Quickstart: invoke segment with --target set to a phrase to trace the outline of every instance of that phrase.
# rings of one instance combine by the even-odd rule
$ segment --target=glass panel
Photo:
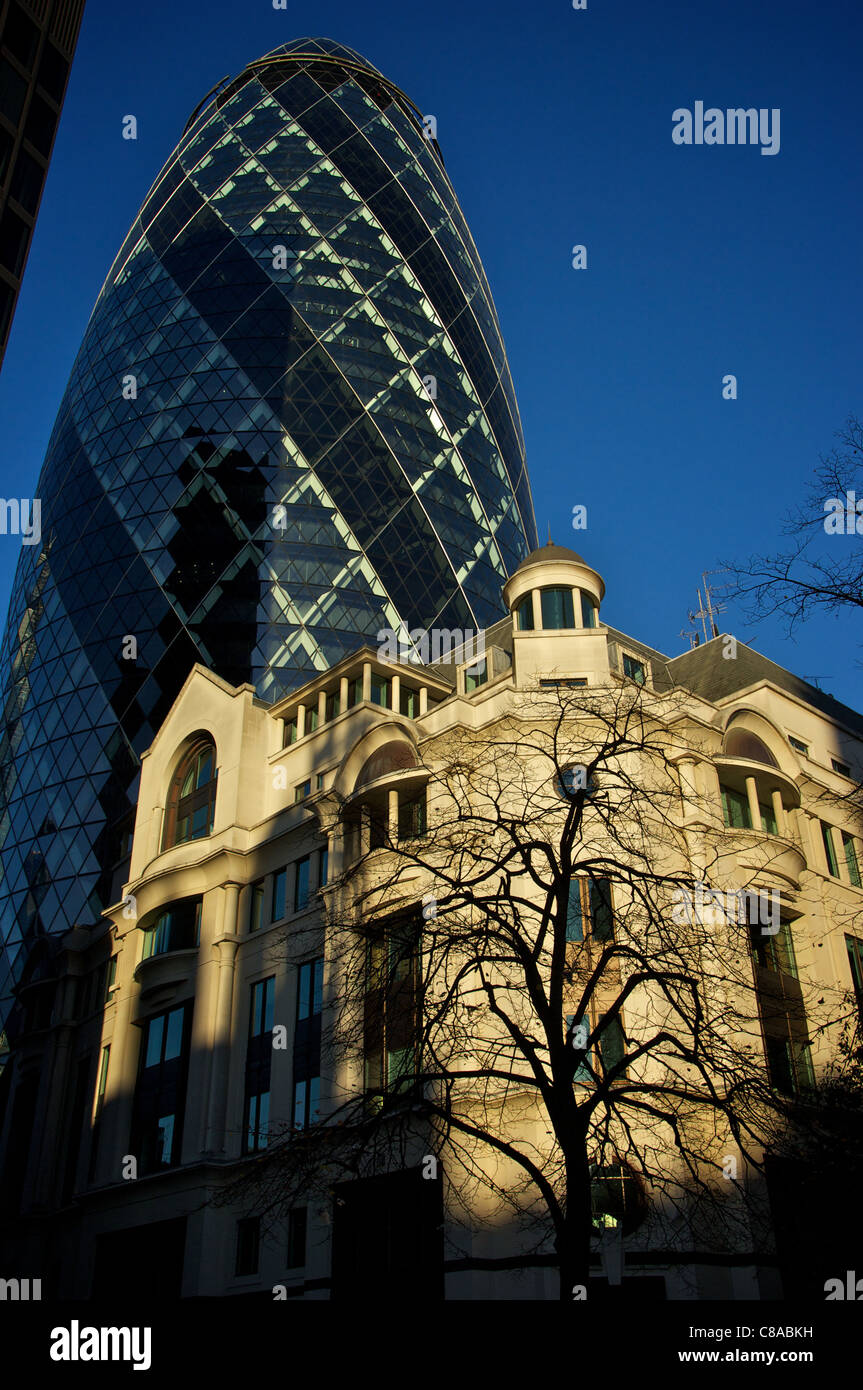
[[[163,1165],[170,1165],[172,1161],[172,1156],[175,1122],[175,1116],[171,1114],[159,1118],[157,1122],[158,1135],[157,1146],[157,1162]]]
[[[299,972],[298,995],[298,1019],[302,1021],[309,1017],[312,979],[312,966],[310,962],[301,966]]]
[[[306,856],[296,863],[296,869],[294,903],[294,911],[300,911],[307,905],[309,897],[310,865],[310,857]]]
[[[273,884],[273,901],[271,918],[273,922],[281,920],[286,914],[286,869],[281,869],[275,874]]]
[[[534,628],[533,617],[533,608],[532,595],[529,594],[520,602],[516,609],[517,629],[520,631],[532,631]]]
[[[586,628],[595,628],[597,625],[597,610],[595,604],[591,595],[584,591],[580,591],[582,626]]]
[[[761,802],[759,806],[763,830],[773,835],[777,835],[778,831],[776,819],[773,808]]]
[[[305,1122],[306,1093],[307,1085],[306,1080],[295,1083],[294,1094],[294,1106],[293,1123],[296,1128],[305,1128]]]
[[[591,879],[589,891],[590,897],[590,910],[593,934],[599,941],[606,941],[612,937],[614,924],[612,904],[611,885],[608,879]]]
[[[568,589],[542,589],[541,594],[541,609],[543,630],[558,630],[571,629],[575,627],[572,590]]]
[[[570,881],[568,891],[567,915],[566,924],[566,941],[583,942],[583,926],[581,902],[581,887],[580,880],[574,876]]]
[[[735,790],[722,785],[721,790],[725,826],[731,828],[751,828],[751,821],[748,798]]]
[[[160,1064],[162,1041],[164,1030],[164,1016],[160,1016],[149,1021],[147,1033],[147,1041],[144,1068],[150,1067]]]
[[[252,886],[250,914],[250,931],[255,931],[261,928],[263,920],[264,884],[262,880]]]
[[[624,675],[628,678],[633,680],[640,685],[645,685],[646,671],[643,663],[624,653],[623,660],[623,665]]]
[[[465,688],[466,692],[472,691],[487,682],[488,678],[487,661],[483,660],[473,667],[465,669]]]
[[[835,877],[839,878],[838,866],[833,843],[832,832],[832,828],[827,824],[822,821],[821,826],[822,837],[829,873]]]
[[[184,1009],[180,1008],[170,1012],[167,1017],[167,1028],[165,1044],[164,1060],[169,1061],[181,1055],[182,1047]]]
[[[851,883],[855,886],[861,886],[861,879],[858,860],[853,838],[848,832],[842,832],[842,836],[847,866]]]

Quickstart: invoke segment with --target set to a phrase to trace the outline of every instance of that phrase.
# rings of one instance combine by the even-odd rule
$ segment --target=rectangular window
[[[860,887],[861,883],[861,878],[857,854],[853,836],[845,831],[841,832],[845,858],[851,884]]]
[[[184,1005],[150,1019],[144,1026],[139,1074],[135,1093],[130,1151],[138,1157],[140,1173],[151,1173],[176,1165],[180,1160],[183,1115],[188,1067],[191,1006]]]
[[[373,1096],[382,1096],[402,1088],[415,1076],[419,1061],[417,929],[413,923],[401,923],[370,939],[367,946],[364,1022],[365,1091]]]
[[[606,878],[590,878],[589,883],[589,899],[592,933],[595,939],[605,942],[613,937],[614,920],[612,904],[611,882]]]
[[[789,736],[789,742],[792,747],[793,748],[800,753],[808,756],[809,749],[807,744],[792,736]]]
[[[587,677],[577,677],[579,678],[559,679],[541,679],[539,683],[541,688],[549,689],[585,687],[588,683]]]
[[[413,719],[417,718],[419,714],[419,693],[418,691],[402,685],[400,689],[400,713],[406,717]]]
[[[625,1042],[623,1030],[619,1015],[607,1020],[607,1015],[601,1015],[599,1022],[599,1048],[603,1069],[607,1076],[623,1062],[625,1054]],[[625,1076],[625,1068],[619,1074],[620,1078]]]
[[[317,851],[318,861],[317,865],[318,869],[317,886],[321,888],[327,885],[328,879],[328,846],[325,846]]]
[[[303,1268],[306,1263],[307,1207],[298,1207],[289,1210],[288,1217],[287,1264],[288,1269]]]
[[[294,788],[294,800],[295,804],[303,802],[311,793],[311,780],[308,779]]]
[[[847,764],[837,759],[833,758],[831,760],[833,770],[842,775],[848,777],[850,776],[850,766]]]
[[[639,685],[644,685],[646,680],[646,669],[644,663],[627,654],[623,654],[623,669],[624,675]]]
[[[316,790],[321,791],[324,786],[324,774],[319,772],[316,776]]]
[[[300,912],[308,905],[310,888],[310,873],[311,857],[307,855],[296,862],[295,867],[294,896],[294,912]]]
[[[328,722],[338,716],[341,711],[339,693],[333,693],[326,696],[325,717]]]
[[[751,828],[751,819],[748,798],[734,789],[723,785],[721,791],[725,827],[730,828]]]
[[[782,920],[777,933],[770,935],[764,934],[759,924],[750,924],[750,936],[754,960],[759,966],[776,974],[784,974],[797,980],[797,969],[790,924]]]
[[[569,881],[567,911],[566,941],[583,942],[583,918],[581,904],[581,878],[573,877]]]
[[[119,955],[112,955],[108,963],[108,967],[105,991],[105,1002],[109,1001],[112,994],[116,986],[117,972]]]
[[[388,708],[390,703],[390,681],[382,676],[373,673],[371,677],[371,702],[383,707]]]
[[[294,714],[290,719],[286,719],[284,725],[284,731],[283,746],[286,747],[298,742],[298,732],[299,726],[298,715]]]
[[[318,710],[317,705],[306,709],[305,730],[307,734],[316,731],[318,727]]]
[[[106,1045],[102,1049],[97,1085],[94,1118],[98,1119],[101,1113],[105,1097],[110,1054],[110,1045]]]
[[[863,941],[847,934],[845,940],[852,980],[856,997],[858,1013],[861,1022],[863,1022]]]
[[[355,677],[348,680],[347,708],[353,707],[361,702],[362,698],[362,677]]]
[[[759,803],[759,809],[761,818],[762,828],[765,832],[774,835],[778,834],[777,822],[773,808],[764,803]]]
[[[271,922],[281,921],[286,915],[286,888],[287,868],[281,868],[273,877],[273,895],[271,917]]]
[[[237,1235],[235,1269],[235,1276],[250,1276],[258,1273],[259,1261],[260,1233],[260,1217],[249,1217],[238,1220],[237,1225]]]
[[[793,1094],[812,1085],[812,1072],[807,1025],[801,987],[799,983],[790,924],[782,921],[777,935],[765,936],[758,925],[749,925],[755,967],[754,972],[768,1076],[772,1087],[786,1094]]]
[[[263,924],[264,894],[265,880],[261,879],[251,884],[249,931],[253,932],[259,930]]]
[[[613,939],[614,918],[611,880],[603,877],[593,878],[578,875],[570,880],[567,910],[567,941],[582,941],[584,937],[584,924],[586,920],[588,929],[594,940],[603,943]]]
[[[293,1123],[296,1128],[303,1129],[316,1122],[319,1116],[321,1035],[323,972],[324,961],[322,957],[300,965],[298,972],[297,1018],[294,1039],[293,1062]]]
[[[838,864],[835,851],[832,833],[832,828],[826,823],[822,821],[820,822],[822,838],[829,874],[834,877],[839,877]]]
[[[261,1151],[267,1146],[270,1096],[275,977],[271,976],[251,984],[250,992],[249,1033],[246,1060],[243,1138],[243,1153],[249,1154]]]
[[[275,976],[270,976],[251,985],[250,1031],[249,1036],[253,1038],[265,1034],[271,1033],[273,1028],[274,1008],[274,998]]]
[[[465,668],[464,676],[465,684],[465,691],[470,692],[476,689],[488,681],[488,672],[487,661],[484,659],[474,664],[473,667]]]
[[[541,620],[543,629],[550,630],[558,630],[571,629],[575,627],[572,589],[547,588],[540,591]]]
[[[409,840],[423,836],[426,832],[427,827],[426,806],[426,795],[424,790],[419,796],[406,800],[399,799],[398,818],[398,830],[399,840]]]

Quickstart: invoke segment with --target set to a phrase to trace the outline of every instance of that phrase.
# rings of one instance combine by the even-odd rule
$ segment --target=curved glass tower
[[[483,269],[429,128],[411,101],[358,54],[326,40],[299,40],[252,64],[198,108],[140,211],[99,295],[59,411],[37,490],[42,506],[42,544],[22,548],[2,651],[3,724],[0,751],[0,928],[5,949],[0,974],[0,1011],[35,937],[93,920],[107,900],[136,789],[137,763],[195,661],[274,700],[388,628],[481,628],[502,616],[502,582],[537,541],[518,413],[499,326]]]

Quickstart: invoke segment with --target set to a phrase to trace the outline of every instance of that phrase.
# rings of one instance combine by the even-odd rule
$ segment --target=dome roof
[[[326,38],[298,38],[285,43],[268,53],[260,61],[265,63],[270,61],[287,58],[306,58],[322,60],[345,61],[359,64],[376,75],[381,76],[377,69],[362,55],[353,49]]]
[[[576,563],[590,567],[583,557],[571,549],[549,542],[529,554],[519,565],[516,572],[532,564],[545,561],[566,561]]]

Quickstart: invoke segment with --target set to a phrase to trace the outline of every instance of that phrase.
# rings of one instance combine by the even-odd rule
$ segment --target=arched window
[[[211,834],[214,821],[217,775],[215,746],[209,738],[201,738],[193,745],[182,759],[172,780],[167,806],[163,849]]]
[[[533,603],[532,594],[529,594],[518,603],[514,610],[514,614],[516,619],[516,629],[519,631],[530,631],[534,630],[533,610]]]
[[[369,756],[364,764],[356,781],[357,788],[394,772],[417,767],[416,755],[409,744],[395,740],[391,740]]]
[[[731,757],[737,757],[758,762],[774,767],[778,766],[776,759],[761,739],[754,733],[744,728],[733,727],[726,733],[724,743],[724,752]]]

